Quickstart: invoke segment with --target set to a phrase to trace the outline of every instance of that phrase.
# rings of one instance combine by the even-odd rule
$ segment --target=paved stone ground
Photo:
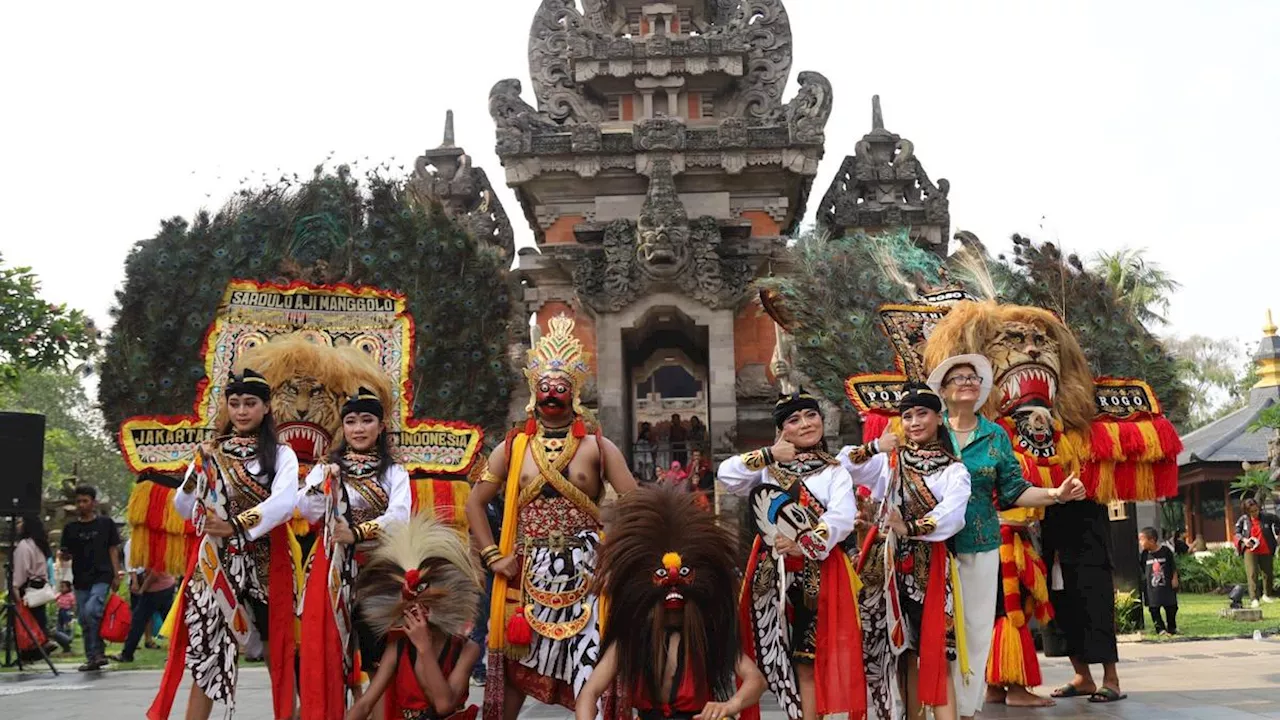
[[[1227,640],[1217,641],[1121,645],[1121,682],[1130,698],[1111,705],[1090,705],[1086,699],[1065,700],[1048,709],[1020,710],[989,706],[982,717],[1006,720],[1085,718],[1162,720],[1280,718],[1280,641]],[[136,720],[142,717],[158,685],[160,673],[153,671],[113,671],[91,674],[65,672],[57,678],[47,672],[0,675],[0,718],[66,717],[99,720]],[[237,720],[269,720],[267,675],[260,665],[243,671]],[[1046,680],[1050,685],[1063,683],[1071,677],[1069,662],[1057,658],[1041,660]],[[568,719],[573,716],[563,709],[532,705],[522,715],[530,720]],[[776,705],[766,696],[764,720],[784,720]],[[181,718],[186,690],[184,686],[173,717]],[[481,690],[473,688],[472,701],[480,703]]]

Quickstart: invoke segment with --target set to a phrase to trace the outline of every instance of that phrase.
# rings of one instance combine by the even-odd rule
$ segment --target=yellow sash
[[[520,490],[519,482],[522,465],[529,439],[528,435],[521,433],[514,438],[511,454],[508,458],[508,471],[505,490],[503,520],[499,543],[499,550],[504,558],[514,553],[516,541]],[[507,611],[508,578],[501,574],[494,572],[491,601],[488,642],[489,649],[500,652],[505,649],[505,633],[508,620]]]

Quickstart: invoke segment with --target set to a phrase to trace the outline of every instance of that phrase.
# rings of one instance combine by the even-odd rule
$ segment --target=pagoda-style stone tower
[[[949,234],[948,181],[940,178],[936,185],[930,181],[910,142],[885,129],[878,95],[872,98],[872,130],[855,145],[855,155],[846,157],[823,198],[817,213],[818,226],[836,237],[859,231],[872,232],[905,226],[910,228],[910,236],[919,246],[943,256],[947,254]]]
[[[573,0],[541,0],[528,39],[534,108],[522,99],[519,80],[501,80],[490,93],[490,111],[497,128],[497,152],[536,237],[539,252],[520,252],[518,270],[526,286],[525,306],[544,326],[548,317],[565,311],[576,316],[577,332],[594,356],[594,384],[585,395],[597,407],[604,432],[626,449],[635,438],[638,424],[677,414],[708,424],[705,444],[718,454],[732,452],[739,435],[756,444],[773,439],[768,410],[777,394],[766,373],[775,342],[772,323],[750,299],[748,289],[799,223],[820,158],[832,99],[830,83],[817,72],[800,72],[798,95],[788,103],[781,102],[793,57],[788,16],[780,0],[585,0],[581,13]]]
[[[439,203],[450,217],[461,224],[478,240],[496,247],[508,258],[514,253],[514,235],[510,222],[483,169],[472,166],[470,156],[455,144],[453,112],[449,110],[446,115],[444,137],[441,146],[426,151],[416,159],[409,188],[421,198]]]

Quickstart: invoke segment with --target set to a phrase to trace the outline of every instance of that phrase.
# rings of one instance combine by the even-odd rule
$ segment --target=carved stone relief
[[[846,157],[823,198],[816,215],[819,226],[838,236],[854,229],[900,226],[911,226],[913,238],[926,249],[945,254],[949,223],[948,181],[942,178],[935,184],[929,178],[909,141],[885,129],[878,96],[873,98],[873,130],[856,143],[854,155]],[[936,228],[937,232],[928,232],[927,225]]]
[[[409,184],[410,190],[420,201],[440,204],[447,215],[459,223],[480,242],[497,247],[509,258],[514,252],[514,234],[509,220],[483,169],[472,166],[470,157],[454,143],[453,113],[449,111],[446,117],[444,139],[440,147],[427,151],[416,159],[414,172]]]

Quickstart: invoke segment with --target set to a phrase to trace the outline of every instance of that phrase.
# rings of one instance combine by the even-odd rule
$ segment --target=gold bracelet
[[[501,484],[502,480],[487,467],[485,467],[481,475],[480,481],[496,484]]]

